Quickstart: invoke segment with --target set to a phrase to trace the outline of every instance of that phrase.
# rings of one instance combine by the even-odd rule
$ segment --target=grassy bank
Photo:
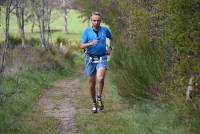
[[[56,80],[72,75],[74,70],[71,63],[66,63],[65,68],[61,68],[52,70],[40,71],[29,71],[11,76],[7,76],[3,78],[0,78],[0,133],[5,134],[37,134],[35,133],[42,134],[53,134],[57,133],[56,123],[55,119],[49,118],[44,117],[40,109],[34,105],[37,100],[39,96],[43,91],[45,89],[47,89],[49,83]]]
[[[189,125],[185,122],[183,118],[179,117],[178,112],[180,112],[175,109],[166,108],[169,106],[162,104],[157,104],[149,100],[133,100],[131,107],[128,102],[127,102],[119,96],[116,89],[113,84],[108,77],[105,86],[104,94],[104,98],[105,110],[96,114],[85,114],[85,112],[76,115],[76,121],[79,127],[84,134],[104,134],[102,133],[109,134],[189,134]],[[91,103],[87,89],[85,89],[83,96],[77,98],[77,109],[83,109],[88,108],[87,111],[89,111],[91,107]]]

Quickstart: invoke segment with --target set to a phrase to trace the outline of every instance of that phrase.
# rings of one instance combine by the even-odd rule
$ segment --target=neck
[[[97,27],[92,26],[92,28],[96,31],[97,31],[101,28],[99,27],[101,26]]]

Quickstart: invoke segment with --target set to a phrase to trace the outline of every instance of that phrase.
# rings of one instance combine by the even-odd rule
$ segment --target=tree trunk
[[[22,8],[21,11],[21,27],[22,31],[21,35],[22,43],[22,47],[26,46],[25,45],[25,38],[24,25],[24,8]]]
[[[44,30],[43,19],[42,18],[38,18],[39,23],[40,35],[41,46],[44,47],[46,47],[45,40],[45,34]]]
[[[18,25],[20,35],[21,41],[21,45],[23,49],[25,45],[25,41],[24,26],[24,8],[16,7],[16,14]]]
[[[65,29],[64,33],[68,33],[68,20],[67,19],[68,13],[67,9],[64,9],[64,22],[65,20],[64,31]]]
[[[1,9],[2,11],[1,7],[2,8],[0,5],[0,21],[2,18],[1,19],[2,15],[1,13],[2,13]],[[0,22],[0,27],[2,27],[1,20]]]
[[[42,0],[42,12],[41,25],[42,35],[43,47],[46,47],[45,32],[45,0]]]
[[[51,43],[53,43],[52,38],[51,29],[50,25],[51,21],[51,9],[49,9],[48,14],[48,35],[47,39],[48,41],[48,45]]]
[[[31,29],[31,33],[35,32],[34,31],[35,23],[35,16],[33,16],[32,24]]]
[[[4,66],[6,61],[6,56],[9,40],[9,27],[10,13],[10,5],[7,5],[6,7],[5,18],[5,22],[4,35],[4,39],[3,48],[1,56],[0,72],[1,74],[4,70]]]
[[[192,97],[191,96],[193,88],[193,81],[194,77],[192,74],[189,80],[186,92],[186,99],[185,100],[186,102],[191,101]]]
[[[41,46],[46,48],[45,32],[45,19],[44,21],[45,13],[45,9],[44,11],[45,6],[45,2],[46,1],[42,0],[42,6],[41,15],[36,16],[38,17],[40,32],[40,34]]]

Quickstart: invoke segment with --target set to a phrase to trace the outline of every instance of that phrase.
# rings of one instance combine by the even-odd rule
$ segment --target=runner
[[[87,27],[84,31],[81,38],[80,42],[80,48],[85,49],[85,73],[87,77],[88,75],[88,81],[90,94],[93,102],[92,113],[97,113],[99,109],[100,110],[104,110],[104,106],[102,100],[102,94],[104,86],[104,81],[107,65],[107,55],[110,55],[112,50],[112,35],[110,31],[105,27],[100,25],[101,23],[101,17],[102,17],[100,12],[92,12],[91,17],[91,19],[92,27]],[[106,49],[106,38],[110,39],[109,40],[109,47],[110,48]],[[97,86],[97,95],[95,89]]]

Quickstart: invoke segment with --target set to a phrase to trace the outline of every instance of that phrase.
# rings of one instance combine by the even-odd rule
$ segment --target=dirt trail
[[[80,132],[76,126],[74,120],[74,116],[77,112],[77,110],[75,108],[75,99],[72,98],[75,98],[81,94],[80,90],[83,88],[81,84],[80,84],[82,80],[81,79],[79,76],[68,79],[66,79],[58,81],[55,82],[50,85],[48,90],[43,94],[39,100],[39,104],[43,110],[46,116],[53,117],[54,117],[59,120],[59,129],[61,134],[80,134]]]

